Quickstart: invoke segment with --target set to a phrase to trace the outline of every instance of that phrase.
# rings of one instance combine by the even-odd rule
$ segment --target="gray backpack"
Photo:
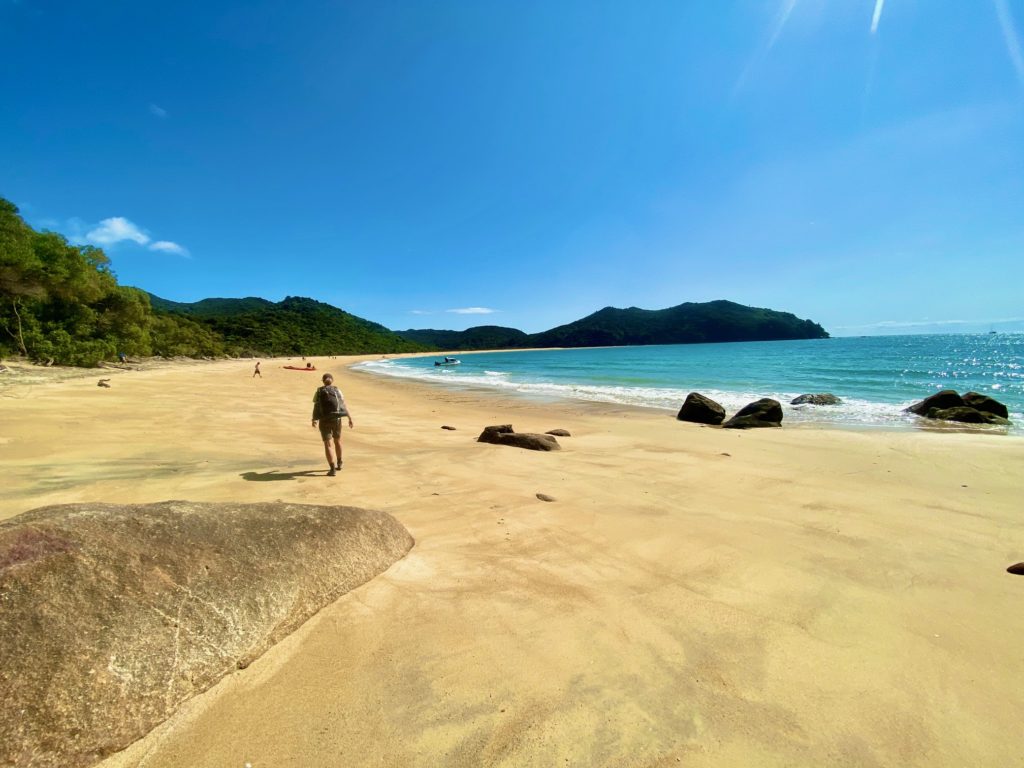
[[[334,418],[347,415],[346,413],[340,391],[334,385],[321,387],[318,394],[319,400],[319,410],[321,418]]]

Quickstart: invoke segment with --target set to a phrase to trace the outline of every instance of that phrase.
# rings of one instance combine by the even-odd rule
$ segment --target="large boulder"
[[[479,442],[518,447],[530,450],[547,451],[561,450],[561,446],[553,435],[529,433],[515,433],[511,425],[496,425],[486,427],[478,438]]]
[[[772,427],[780,427],[783,417],[782,405],[777,401],[770,398],[763,398],[753,403],[750,403],[739,411],[731,418],[723,424],[723,428],[734,429],[742,429]]]
[[[677,420],[712,425],[719,425],[724,421],[726,413],[724,408],[719,404],[711,399],[699,393],[690,392],[677,415]]]
[[[1007,406],[1000,402],[988,396],[974,392],[968,392],[963,395],[962,399],[966,405],[979,411],[996,415],[1004,419],[1008,419],[1009,414]]]
[[[246,666],[324,606],[377,575],[406,554],[415,542],[405,528],[387,513],[347,507],[272,503],[200,503],[171,501],[148,505],[74,504],[36,509],[0,524],[0,766],[87,766],[130,744],[168,717],[181,702],[211,687],[231,670]]]
[[[806,404],[815,405],[837,405],[842,403],[841,399],[833,394],[829,393],[815,393],[813,394],[803,394],[793,399],[790,403],[792,405],[802,405]]]
[[[956,391],[952,390],[943,390],[922,400],[906,408],[905,411],[926,417],[931,409],[936,409],[940,410],[964,406],[964,401]]]

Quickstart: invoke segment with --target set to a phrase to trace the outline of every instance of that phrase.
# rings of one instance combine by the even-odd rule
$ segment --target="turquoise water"
[[[1024,435],[1024,334],[884,336],[793,341],[575,349],[462,354],[460,366],[434,367],[436,356],[374,361],[357,366],[369,372],[431,382],[442,386],[484,388],[536,398],[563,398],[630,405],[677,411],[688,393],[697,390],[722,404],[729,413],[760,397],[772,397],[785,405],[785,423],[907,428],[918,426],[921,420],[902,412],[906,406],[942,389],[983,392],[1006,404],[1015,423],[1012,433]],[[789,406],[789,401],[802,393],[830,392],[844,399],[842,406]]]

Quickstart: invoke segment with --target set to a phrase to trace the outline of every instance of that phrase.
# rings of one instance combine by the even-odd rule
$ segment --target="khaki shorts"
[[[318,425],[323,441],[327,441],[332,438],[340,438],[341,432],[341,417],[323,419],[319,420]]]

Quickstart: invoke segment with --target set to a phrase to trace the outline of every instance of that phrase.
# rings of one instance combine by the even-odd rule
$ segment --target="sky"
[[[396,330],[500,325],[540,332],[610,306],[655,309],[716,298],[785,311],[819,322],[833,335],[1024,330],[1024,0],[583,0],[410,0],[153,3],[123,0],[0,0],[0,196],[15,202],[30,225],[104,248],[120,281],[177,302],[213,297],[312,297]]]

